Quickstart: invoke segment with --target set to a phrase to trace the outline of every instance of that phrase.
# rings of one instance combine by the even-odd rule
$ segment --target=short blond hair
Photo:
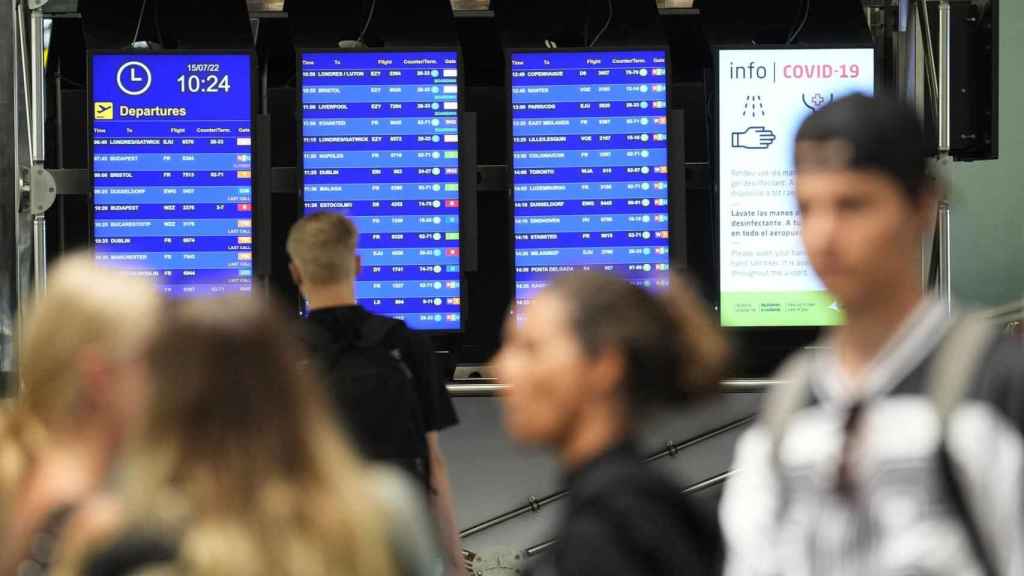
[[[321,212],[301,219],[292,226],[286,242],[286,250],[293,263],[297,266],[305,282],[315,286],[323,286],[351,280],[355,274],[355,254],[358,232],[352,221],[344,216],[336,213]]]

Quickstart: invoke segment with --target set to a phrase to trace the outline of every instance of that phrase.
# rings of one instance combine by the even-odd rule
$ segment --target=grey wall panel
[[[496,398],[456,398],[455,403],[462,424],[443,433],[441,439],[449,464],[459,525],[463,529],[529,503],[531,497],[540,499],[561,489],[561,475],[554,457],[546,451],[516,446],[504,431],[501,422],[500,400]],[[669,411],[647,418],[640,442],[645,453],[655,453],[669,442],[678,443],[755,413],[762,401],[759,394],[739,394],[724,396],[702,406]],[[562,502],[557,502],[464,539],[464,547],[480,554],[489,555],[514,553],[543,542],[551,537],[562,511]],[[735,429],[662,459],[654,465],[677,479],[681,487],[719,474],[729,469],[734,442],[743,429]],[[708,506],[713,506],[718,489],[712,489],[698,499]]]
[[[1022,49],[1019,43],[1024,36],[1024,2],[1017,0],[1003,0],[999,6],[999,53],[1003,55],[999,60],[999,160],[955,163],[951,166],[952,202],[952,277],[954,293],[964,301],[985,306],[997,306],[1024,297],[1024,268],[1021,255],[1024,251],[1024,181],[1021,177],[1021,167],[1024,163],[1024,107],[1019,105],[1024,99],[1024,74],[1020,74]]]

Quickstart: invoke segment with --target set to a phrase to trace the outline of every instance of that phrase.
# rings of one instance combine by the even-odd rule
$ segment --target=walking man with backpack
[[[299,220],[291,229],[286,244],[293,279],[308,304],[309,341],[313,356],[324,373],[339,417],[358,446],[369,459],[398,465],[422,482],[439,526],[440,536],[448,552],[447,575],[463,575],[464,571],[445,461],[438,442],[438,432],[457,423],[453,405],[434,366],[433,351],[428,338],[411,330],[402,321],[370,313],[356,303],[355,280],[361,261],[356,252],[357,230],[350,220],[338,214],[319,213]]]
[[[922,288],[922,239],[933,224],[939,196],[926,176],[925,144],[918,118],[911,109],[896,101],[857,95],[837,101],[811,116],[799,130],[796,146],[796,184],[804,246],[812,266],[846,313],[846,324],[828,333],[818,347],[799,352],[784,365],[758,423],[744,434],[736,449],[735,473],[726,488],[720,510],[727,548],[727,575],[954,575],[1005,576],[1024,574],[1024,353],[1019,343],[997,337],[994,328],[978,316],[958,311],[949,316],[945,306]]]

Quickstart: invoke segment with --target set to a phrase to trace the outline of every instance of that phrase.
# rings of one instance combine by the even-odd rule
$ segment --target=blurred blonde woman
[[[0,504],[3,545],[0,549],[0,574],[46,574],[66,521],[80,505],[105,484],[124,440],[130,435],[143,408],[146,394],[140,357],[157,323],[160,298],[149,282],[96,266],[89,254],[67,256],[51,269],[48,292],[32,309],[20,338],[20,390],[0,425]]]
[[[336,430],[319,383],[300,367],[298,343],[289,320],[253,298],[233,297],[184,303],[170,315],[148,356],[154,395],[140,447],[131,461],[124,488],[125,530],[82,564],[84,574],[127,574],[144,566],[171,574],[273,576],[389,576],[410,564],[396,550],[391,525],[420,517],[408,510],[409,520],[399,517],[406,505],[394,478],[369,469]],[[404,568],[402,574],[423,573]]]

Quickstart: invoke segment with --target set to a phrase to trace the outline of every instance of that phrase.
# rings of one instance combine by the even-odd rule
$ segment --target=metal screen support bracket
[[[951,136],[950,132],[951,120],[950,111],[951,85],[950,76],[951,64],[950,60],[951,48],[951,8],[948,0],[941,0],[938,5],[939,20],[938,57],[938,135],[939,163],[946,166],[950,161]],[[942,199],[938,207],[939,265],[939,295],[946,309],[947,314],[952,314],[952,257],[951,248],[952,226],[951,203],[946,199]]]
[[[33,288],[36,298],[42,297],[46,290],[47,268],[47,227],[45,213],[54,203],[57,191],[53,176],[44,168],[45,158],[45,95],[44,26],[42,8],[49,0],[26,0],[25,5],[29,11],[30,24],[28,28],[29,42],[29,54],[23,59],[22,66],[29,66],[27,88],[31,88],[28,108],[30,133],[32,137],[30,141],[32,166],[22,173],[22,199],[27,195],[28,206],[20,205],[19,210],[28,210],[32,215]],[[27,29],[23,23],[22,30]]]
[[[45,213],[54,203],[57,193],[56,185],[52,174],[39,164],[22,170],[20,199],[22,200],[19,210],[32,213],[33,272],[33,284],[35,296],[40,298],[46,291],[47,268],[46,256],[47,248],[47,229]]]
[[[952,292],[951,247],[951,207],[949,202],[944,199],[939,202],[938,213],[938,250],[939,256],[938,293],[947,314],[952,316],[952,308],[953,296]]]
[[[42,215],[54,204],[57,194],[57,189],[54,177],[49,171],[39,165],[34,165],[29,168],[23,168],[22,179],[22,199],[28,201],[21,206],[22,211],[27,211],[34,216]]]

